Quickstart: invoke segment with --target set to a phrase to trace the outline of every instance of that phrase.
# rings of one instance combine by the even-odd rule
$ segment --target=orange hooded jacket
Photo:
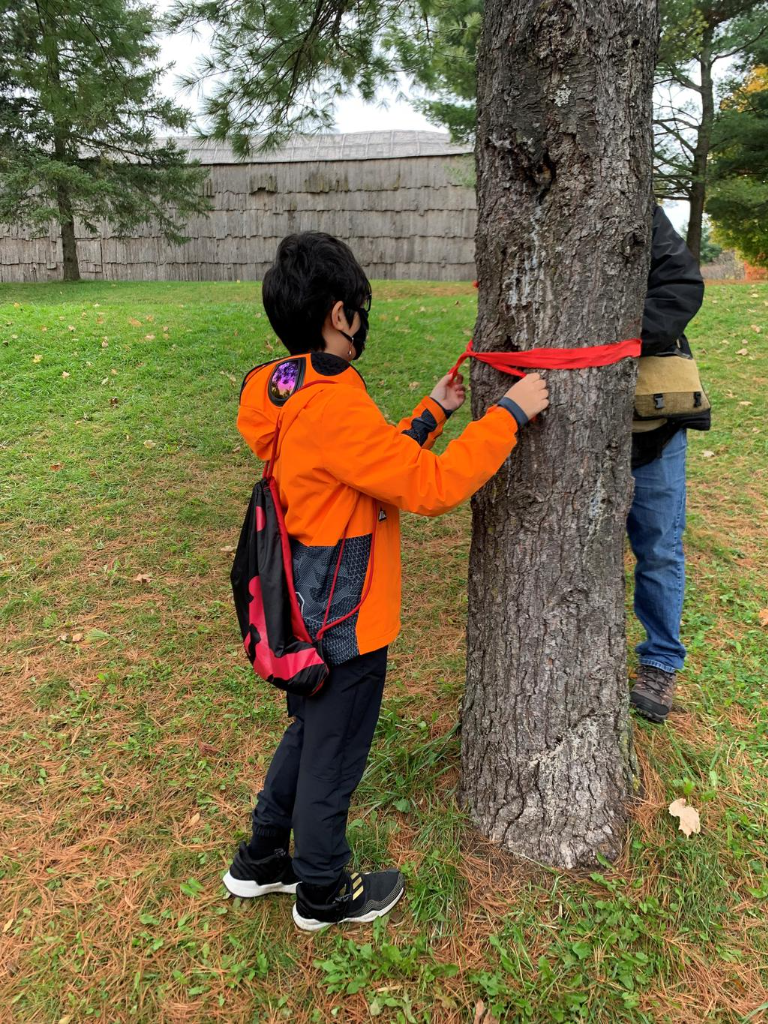
[[[440,456],[430,450],[446,422],[446,411],[428,396],[397,427],[389,424],[367,392],[364,380],[353,366],[335,355],[317,352],[265,364],[250,371],[243,384],[237,426],[247,443],[261,460],[269,460],[278,423],[279,433],[274,469],[291,544],[295,588],[309,633],[313,638],[323,623],[343,538],[344,545],[328,623],[347,614],[365,597],[358,612],[324,634],[323,651],[331,665],[380,648],[395,640],[400,628],[401,582],[399,510],[432,516],[447,512],[469,497],[496,473],[515,445],[518,427],[512,414],[493,405],[482,418],[469,424]]]

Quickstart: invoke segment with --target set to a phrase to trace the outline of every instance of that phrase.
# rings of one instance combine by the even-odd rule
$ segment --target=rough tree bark
[[[552,406],[538,421],[526,427],[519,447],[505,467],[475,499],[469,590],[468,664],[462,735],[462,797],[480,831],[520,856],[563,867],[595,864],[598,852],[612,859],[621,849],[625,802],[635,782],[627,697],[623,559],[625,522],[631,496],[630,451],[631,409],[636,367],[626,360],[610,368],[547,372]],[[478,206],[477,257],[480,285],[475,344],[480,351],[609,343],[638,335],[649,262],[652,151],[651,98],[658,29],[657,0],[486,0],[478,70]],[[498,398],[511,379],[477,363],[471,371],[474,415]]]

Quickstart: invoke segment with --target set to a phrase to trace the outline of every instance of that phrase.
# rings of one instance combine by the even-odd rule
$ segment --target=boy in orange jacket
[[[386,673],[387,649],[399,632],[401,591],[399,510],[433,516],[449,511],[482,487],[506,460],[524,423],[548,406],[547,386],[538,374],[527,375],[437,456],[431,450],[448,417],[466,400],[462,377],[442,379],[401,424],[390,426],[368,394],[364,380],[353,365],[366,345],[371,288],[364,272],[345,243],[323,233],[311,232],[285,237],[263,282],[263,303],[273,329],[291,356],[256,368],[245,378],[237,427],[259,458],[268,459],[279,418],[280,440],[275,472],[291,546],[295,589],[309,633],[314,638],[324,622],[343,618],[364,599],[358,611],[324,634],[323,651],[331,672],[321,692],[305,699],[288,694],[288,714],[293,717],[273,757],[252,816],[252,840],[241,845],[223,881],[233,895],[251,897],[273,892],[297,893],[292,915],[299,928],[313,932],[343,921],[367,922],[388,912],[404,892],[400,871],[348,872],[350,853],[345,834],[350,799],[364,771],[379,712]],[[328,602],[343,541],[343,552],[329,610]],[[293,859],[287,854],[292,829],[295,848]]]

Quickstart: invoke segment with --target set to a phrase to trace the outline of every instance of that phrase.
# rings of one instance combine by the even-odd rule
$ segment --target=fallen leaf
[[[758,614],[759,621],[762,626],[768,628],[768,608],[760,610]]]
[[[33,361],[34,363],[38,363],[42,361],[42,355],[37,354],[33,356]]]
[[[83,639],[83,633],[73,633],[70,640],[74,643],[80,643]]]
[[[57,1024],[69,1024],[72,1020],[72,1014],[68,1014],[58,1019]]]
[[[104,348],[108,347],[109,343],[108,340],[104,339],[101,343],[101,347]]]
[[[704,450],[701,454],[703,458],[709,458],[714,456],[715,454],[713,451],[709,450]]]
[[[753,324],[751,327],[752,330],[757,333],[761,333],[761,327],[758,325]]]
[[[119,399],[116,397],[111,397],[109,401],[110,406],[112,407],[116,407],[119,403]]]
[[[128,323],[132,326],[142,326],[142,322],[132,317],[128,319]]]
[[[13,306],[15,307],[13,308],[20,308],[21,304],[17,302],[14,302]]]
[[[42,326],[41,329],[42,332],[47,332],[48,328],[47,326]]]
[[[149,315],[145,316],[145,321],[149,322],[153,322],[154,320],[154,316],[152,315]]]
[[[63,464],[60,462],[55,462],[50,465],[50,469],[55,472],[59,471],[63,468]]]
[[[70,373],[66,371],[63,371],[61,375],[63,379],[65,379],[70,377]]]
[[[112,368],[110,372],[112,374],[110,375],[116,376],[118,372],[116,369]]]
[[[220,750],[207,743],[198,740],[198,747],[199,751],[203,754],[216,755],[220,754]]]
[[[409,383],[409,390],[414,390],[420,387],[420,382],[416,381]]]
[[[738,405],[745,406],[751,406],[753,402],[749,401],[742,401],[738,403],[740,404]]]
[[[475,1006],[475,1015],[473,1024],[498,1024],[497,1020],[486,1007],[485,1003],[480,999]]]
[[[138,582],[144,584],[150,583],[152,577],[147,574],[139,574],[131,579],[135,582]]]
[[[106,377],[102,379],[101,382],[102,385],[106,385],[109,381],[109,377]]]
[[[685,798],[680,798],[669,805],[669,811],[670,815],[679,818],[679,830],[684,832],[687,837],[694,833],[700,833],[701,830],[699,813],[694,807],[688,806]]]
[[[736,354],[739,355],[743,356],[748,354],[748,352],[747,348],[743,348],[739,350],[737,350]]]
[[[186,824],[188,827],[192,827],[197,824],[200,820],[200,812],[193,814]]]
[[[68,325],[68,331],[73,332],[76,330],[76,327],[72,325]]]
[[[15,920],[15,917],[10,917],[4,926],[3,931],[4,934],[8,932]]]
[[[145,340],[154,340],[155,338],[155,334],[146,334],[145,336]]]
[[[226,553],[231,553],[235,551],[235,547],[231,545],[226,545],[222,547],[221,546],[220,551]]]
[[[152,440],[145,440],[143,443],[145,447],[150,449],[155,447],[156,446],[156,442]]]

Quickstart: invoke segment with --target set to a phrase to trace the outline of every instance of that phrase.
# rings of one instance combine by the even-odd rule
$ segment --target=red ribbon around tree
[[[467,348],[450,372],[450,381],[454,380],[463,362],[469,358],[474,358],[493,367],[502,372],[524,378],[525,372],[519,368],[552,369],[562,370],[604,366],[615,364],[625,358],[635,358],[641,355],[641,341],[638,337],[611,344],[604,344],[573,348],[539,348],[521,352],[474,352],[472,339],[468,344]]]

